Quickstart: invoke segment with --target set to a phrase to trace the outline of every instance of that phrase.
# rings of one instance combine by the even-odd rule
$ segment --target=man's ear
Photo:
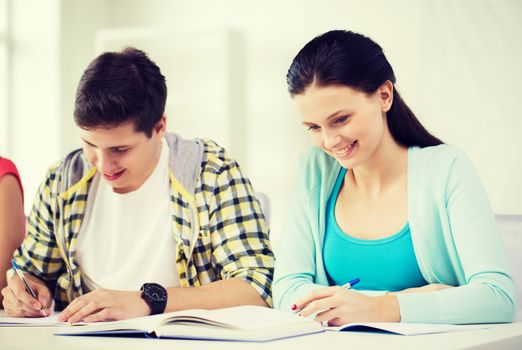
[[[163,137],[166,132],[167,123],[165,114],[163,114],[160,119],[156,124],[154,127],[154,132],[159,135],[157,136]]]
[[[388,112],[390,109],[392,105],[393,101],[393,92],[394,86],[392,82],[388,80],[386,80],[379,88],[379,95],[381,102],[381,108],[383,112]]]

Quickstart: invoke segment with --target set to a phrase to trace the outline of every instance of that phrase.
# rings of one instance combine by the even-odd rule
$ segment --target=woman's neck
[[[407,167],[408,149],[396,143],[386,127],[386,132],[377,148],[368,160],[359,166],[350,170],[347,177],[357,190],[364,192],[370,196],[377,196],[387,189],[397,184],[402,184],[407,178]]]

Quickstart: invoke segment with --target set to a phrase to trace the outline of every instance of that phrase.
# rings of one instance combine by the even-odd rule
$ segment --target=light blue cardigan
[[[446,145],[421,148],[413,147],[408,150],[408,216],[414,249],[422,275],[428,283],[439,283],[461,287],[426,293],[398,295],[402,322],[450,323],[454,324],[510,322],[515,318],[515,297],[514,286],[503,247],[498,234],[488,198],[477,174],[465,153]],[[324,237],[326,204],[340,169],[340,164],[318,148],[312,147],[301,158],[300,169],[289,211],[276,253],[276,265],[273,287],[274,307],[289,310],[291,305],[309,292],[328,285],[322,253]],[[382,295],[384,292],[362,291],[369,295]]]

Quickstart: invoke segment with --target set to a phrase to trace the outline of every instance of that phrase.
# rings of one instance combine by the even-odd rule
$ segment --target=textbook
[[[210,340],[257,341],[266,341],[326,331],[359,332],[385,332],[404,336],[486,329],[488,324],[466,325],[407,323],[375,323],[367,322],[346,324],[336,327],[323,326],[318,322],[298,316],[293,313],[255,306],[241,306],[229,308],[212,310],[188,310],[136,318],[120,321],[89,323],[76,323],[58,322],[58,313],[44,318],[24,318],[0,317],[0,327],[49,326],[59,327],[55,335],[82,336],[107,336],[165,338]]]
[[[128,336],[133,337],[140,336],[154,338],[197,339],[202,340],[226,340],[259,342],[291,337],[308,334],[323,332],[324,330],[320,323],[288,312],[257,306],[241,306],[212,310],[201,310],[197,309],[173,312],[150,316],[136,318],[120,321],[74,324],[69,327],[60,327],[54,335],[69,336]]]

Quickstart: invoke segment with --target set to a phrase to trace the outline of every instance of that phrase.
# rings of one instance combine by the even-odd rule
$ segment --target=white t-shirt
[[[155,282],[167,287],[179,286],[179,278],[176,268],[176,243],[173,235],[170,208],[169,147],[163,138],[160,158],[153,172],[140,188],[135,191],[123,194],[115,193],[110,185],[97,174],[89,191],[84,220],[77,240],[76,257],[81,272],[83,285],[89,290],[100,288],[119,290],[139,290],[144,282]]]

